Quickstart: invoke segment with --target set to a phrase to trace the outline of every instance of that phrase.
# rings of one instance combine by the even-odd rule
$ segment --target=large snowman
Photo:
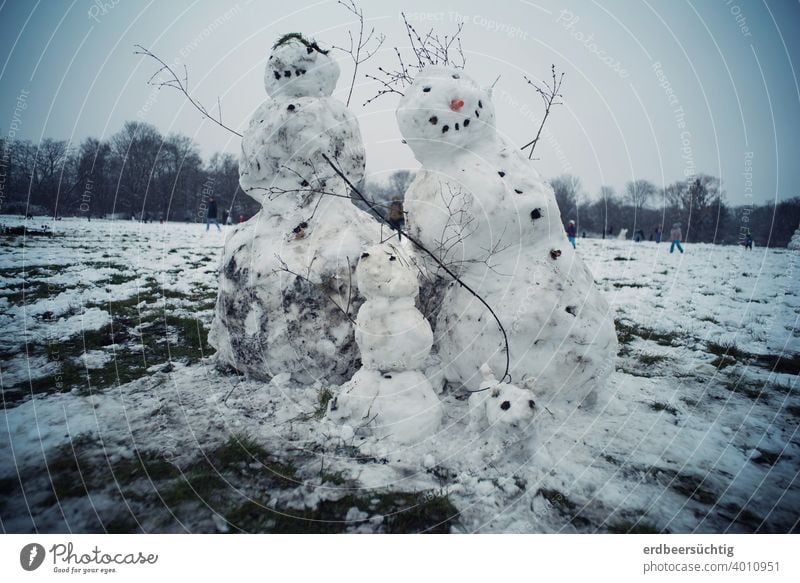
[[[459,70],[430,66],[422,70],[399,103],[397,117],[401,133],[422,166],[405,197],[410,232],[493,308],[508,333],[511,382],[536,393],[538,402],[552,410],[560,404],[568,408],[583,402],[614,368],[617,341],[608,305],[593,284],[593,277],[567,241],[552,188],[540,178],[530,162],[496,133],[492,96]],[[446,378],[476,391],[482,384],[481,364],[487,363],[492,371],[505,371],[506,355],[500,329],[487,309],[457,282],[449,281],[436,320],[435,340]]]
[[[358,313],[356,339],[361,351],[363,367],[340,390],[330,405],[328,418],[343,425],[351,432],[365,433],[377,438],[405,444],[417,443],[431,437],[441,425],[442,408],[430,382],[422,372],[432,346],[433,336],[430,325],[415,305],[418,289],[416,268],[401,248],[390,244],[380,244],[372,247],[362,254],[358,264],[357,277],[359,289],[366,298]]]
[[[346,380],[357,366],[358,353],[353,334],[352,318],[362,301],[356,292],[353,274],[362,247],[380,236],[377,222],[350,202],[348,188],[323,158],[323,154],[334,160],[354,184],[363,178],[365,155],[357,121],[341,102],[331,97],[339,75],[338,65],[314,42],[292,33],[277,42],[266,65],[264,83],[270,98],[256,110],[243,137],[239,168],[241,189],[263,205],[259,213],[246,223],[236,226],[226,241],[222,262],[216,312],[208,341],[217,348],[217,360],[259,379],[290,371],[301,382],[319,379],[335,382]]]

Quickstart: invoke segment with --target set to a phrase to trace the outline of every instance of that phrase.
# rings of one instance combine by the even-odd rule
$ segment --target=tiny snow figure
[[[420,371],[431,349],[433,337],[429,324],[415,306],[418,287],[415,269],[400,248],[389,244],[380,244],[372,247],[362,254],[357,267],[358,290],[367,298],[359,311],[357,319],[356,340],[361,351],[363,366],[341,390],[329,412],[330,419],[368,430],[374,436],[385,437],[401,443],[409,443],[419,441],[435,433],[441,422],[442,412],[440,403],[428,379]]]
[[[363,177],[365,156],[357,120],[341,102],[331,97],[340,73],[337,63],[318,44],[295,33],[283,36],[275,45],[266,66],[264,84],[271,97],[256,110],[243,137],[239,168],[241,189],[261,203],[263,208],[250,220],[236,226],[227,238],[221,266],[216,313],[209,337],[219,363],[233,367],[259,380],[290,371],[301,383],[321,379],[339,384],[351,376],[358,358],[350,316],[362,303],[352,283],[354,266],[364,245],[379,238],[379,223],[351,203],[347,186],[322,157],[330,158],[354,184]]]
[[[617,341],[608,305],[595,287],[591,274],[568,242],[552,188],[540,178],[531,161],[497,135],[491,95],[458,69],[428,66],[421,71],[400,101],[396,115],[401,133],[422,166],[404,197],[409,232],[490,305],[507,331],[509,354],[494,319],[466,288],[451,281],[436,315],[435,342],[448,379],[475,391],[481,381],[479,365],[488,360],[494,371],[505,369],[506,357],[510,362],[509,374],[520,387],[529,387],[570,407],[582,402],[614,369]],[[438,267],[431,262],[425,265],[436,275]]]
[[[519,388],[511,384],[501,383],[497,381],[488,365],[484,364],[480,369],[483,379],[479,390],[470,395],[469,404],[472,423],[480,423],[484,416],[490,427],[502,428],[529,429],[532,423],[536,409],[534,396],[531,391]]]

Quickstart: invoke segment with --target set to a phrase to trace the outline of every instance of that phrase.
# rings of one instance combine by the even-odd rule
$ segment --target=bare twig
[[[385,40],[385,35],[376,32],[373,26],[365,36],[365,23],[363,11],[353,0],[340,0],[337,2],[354,15],[358,21],[358,38],[355,42],[352,31],[348,31],[350,41],[349,48],[345,48],[334,46],[333,48],[349,54],[354,66],[353,73],[346,102],[348,107],[351,100],[358,71],[360,65],[370,59],[378,52]],[[374,40],[374,46],[369,46]]]
[[[480,302],[491,314],[495,320],[502,335],[505,349],[505,370],[502,379],[509,377],[510,361],[510,354],[508,338],[505,328],[496,313],[488,303],[456,274],[437,257],[436,254],[427,249],[424,245],[406,231],[391,223],[378,212],[374,211],[376,215],[383,222],[388,225],[394,230],[403,235],[416,247],[432,258],[435,263],[452,278],[457,282]],[[322,156],[334,171],[361,200],[368,205],[370,204],[368,200],[350,181],[342,171],[324,152]]]
[[[166,87],[174,89],[182,93],[195,108],[206,118],[215,123],[222,128],[242,138],[242,134],[223,123],[222,119],[221,102],[217,99],[219,111],[218,117],[214,117],[202,103],[192,96],[189,92],[188,71],[185,65],[183,78],[179,77],[171,65],[168,64],[159,57],[141,45],[136,44],[134,54],[147,56],[153,59],[162,66],[151,76],[147,82],[150,85],[160,89]],[[165,78],[159,77],[163,73],[167,74]]]
[[[377,94],[363,103],[366,105],[384,95],[395,93],[402,96],[404,89],[412,84],[415,76],[425,67],[429,65],[447,66],[463,70],[466,62],[461,42],[461,35],[464,23],[459,20],[454,34],[441,37],[432,29],[423,35],[418,32],[408,20],[405,14],[401,12],[409,47],[413,57],[412,61],[407,62],[398,47],[394,47],[397,63],[394,69],[377,68],[380,75],[366,75],[366,77],[378,82],[381,86]]]
[[[565,73],[557,74],[554,63],[551,67],[551,73],[552,79],[551,83],[544,81],[542,86],[524,76],[527,83],[532,86],[539,95],[543,101],[545,109],[539,128],[534,139],[521,147],[520,149],[524,150],[529,147],[531,148],[528,158],[532,158],[535,148],[540,138],[543,128],[553,106],[563,104],[563,96],[560,92]]]

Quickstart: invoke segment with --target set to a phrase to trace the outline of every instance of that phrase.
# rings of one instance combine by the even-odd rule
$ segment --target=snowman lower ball
[[[541,179],[530,161],[496,134],[491,91],[482,88],[460,70],[443,67],[425,66],[400,101],[396,117],[403,137],[422,166],[404,197],[409,232],[476,293],[490,305],[504,327],[508,340],[508,353],[495,318],[469,290],[442,273],[432,261],[426,264],[430,271],[450,281],[437,314],[425,314],[436,319],[434,343],[447,379],[475,391],[481,383],[480,364],[487,361],[494,371],[503,370],[508,359],[512,383],[534,390],[553,411],[558,403],[571,407],[582,402],[593,390],[602,387],[613,366],[618,344],[608,305],[595,286],[591,274],[567,241],[553,189]]]
[[[366,300],[359,310],[357,319],[356,338],[362,357],[362,368],[342,387],[329,406],[328,418],[372,436],[406,444],[420,441],[434,434],[441,424],[442,408],[430,382],[420,370],[424,366],[432,345],[433,337],[430,326],[414,305],[418,290],[416,269],[402,249],[389,243],[371,247],[361,255],[356,272],[359,290]]]
[[[265,67],[264,84],[271,98],[256,109],[243,136],[239,168],[241,188],[263,206],[248,222],[234,226],[226,239],[220,270],[218,299],[208,342],[217,349],[216,361],[260,380],[289,372],[300,382],[344,382],[357,368],[358,354],[351,317],[343,309],[355,313],[362,301],[352,284],[354,267],[365,244],[378,239],[380,228],[376,220],[350,203],[348,187],[324,159],[327,155],[354,184],[364,175],[365,155],[357,120],[342,103],[331,96],[339,76],[339,66],[316,42],[292,33],[277,41]]]

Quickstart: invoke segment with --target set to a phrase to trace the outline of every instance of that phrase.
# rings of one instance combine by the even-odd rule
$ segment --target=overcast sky
[[[580,177],[588,193],[595,194],[604,183],[620,190],[629,179],[648,178],[662,186],[695,171],[721,176],[730,201],[735,204],[776,200],[800,195],[800,93],[794,65],[800,55],[800,4],[795,0],[765,2],[716,0],[577,1],[513,0],[444,2],[435,0],[361,1],[369,22],[388,37],[382,52],[360,70],[351,107],[360,120],[372,178],[399,168],[417,168],[417,163],[400,138],[394,114],[397,98],[390,96],[361,107],[378,88],[362,75],[392,62],[394,46],[407,46],[399,11],[405,11],[415,26],[450,32],[461,18],[468,74],[488,86],[500,75],[494,94],[498,128],[510,142],[522,145],[534,135],[541,102],[522,77],[547,78],[552,63],[566,73],[563,89],[565,104],[553,111],[545,139],[537,151],[539,170],[548,177],[568,172]],[[79,142],[86,136],[109,137],[131,118],[151,122],[164,133],[178,132],[193,136],[206,156],[219,149],[238,153],[239,139],[204,120],[177,94],[146,86],[155,64],[134,54],[133,44],[142,43],[168,61],[187,64],[192,92],[210,107],[220,97],[225,122],[242,131],[251,113],[266,97],[262,81],[264,63],[273,42],[282,33],[296,31],[315,37],[322,45],[345,44],[353,17],[334,1],[145,2],[131,0],[5,1],[0,4],[0,133],[36,141],[47,136]],[[352,68],[343,52],[336,54],[343,69],[336,95],[345,99]],[[745,173],[752,170],[752,195]],[[21,96],[27,109],[17,108]]]

